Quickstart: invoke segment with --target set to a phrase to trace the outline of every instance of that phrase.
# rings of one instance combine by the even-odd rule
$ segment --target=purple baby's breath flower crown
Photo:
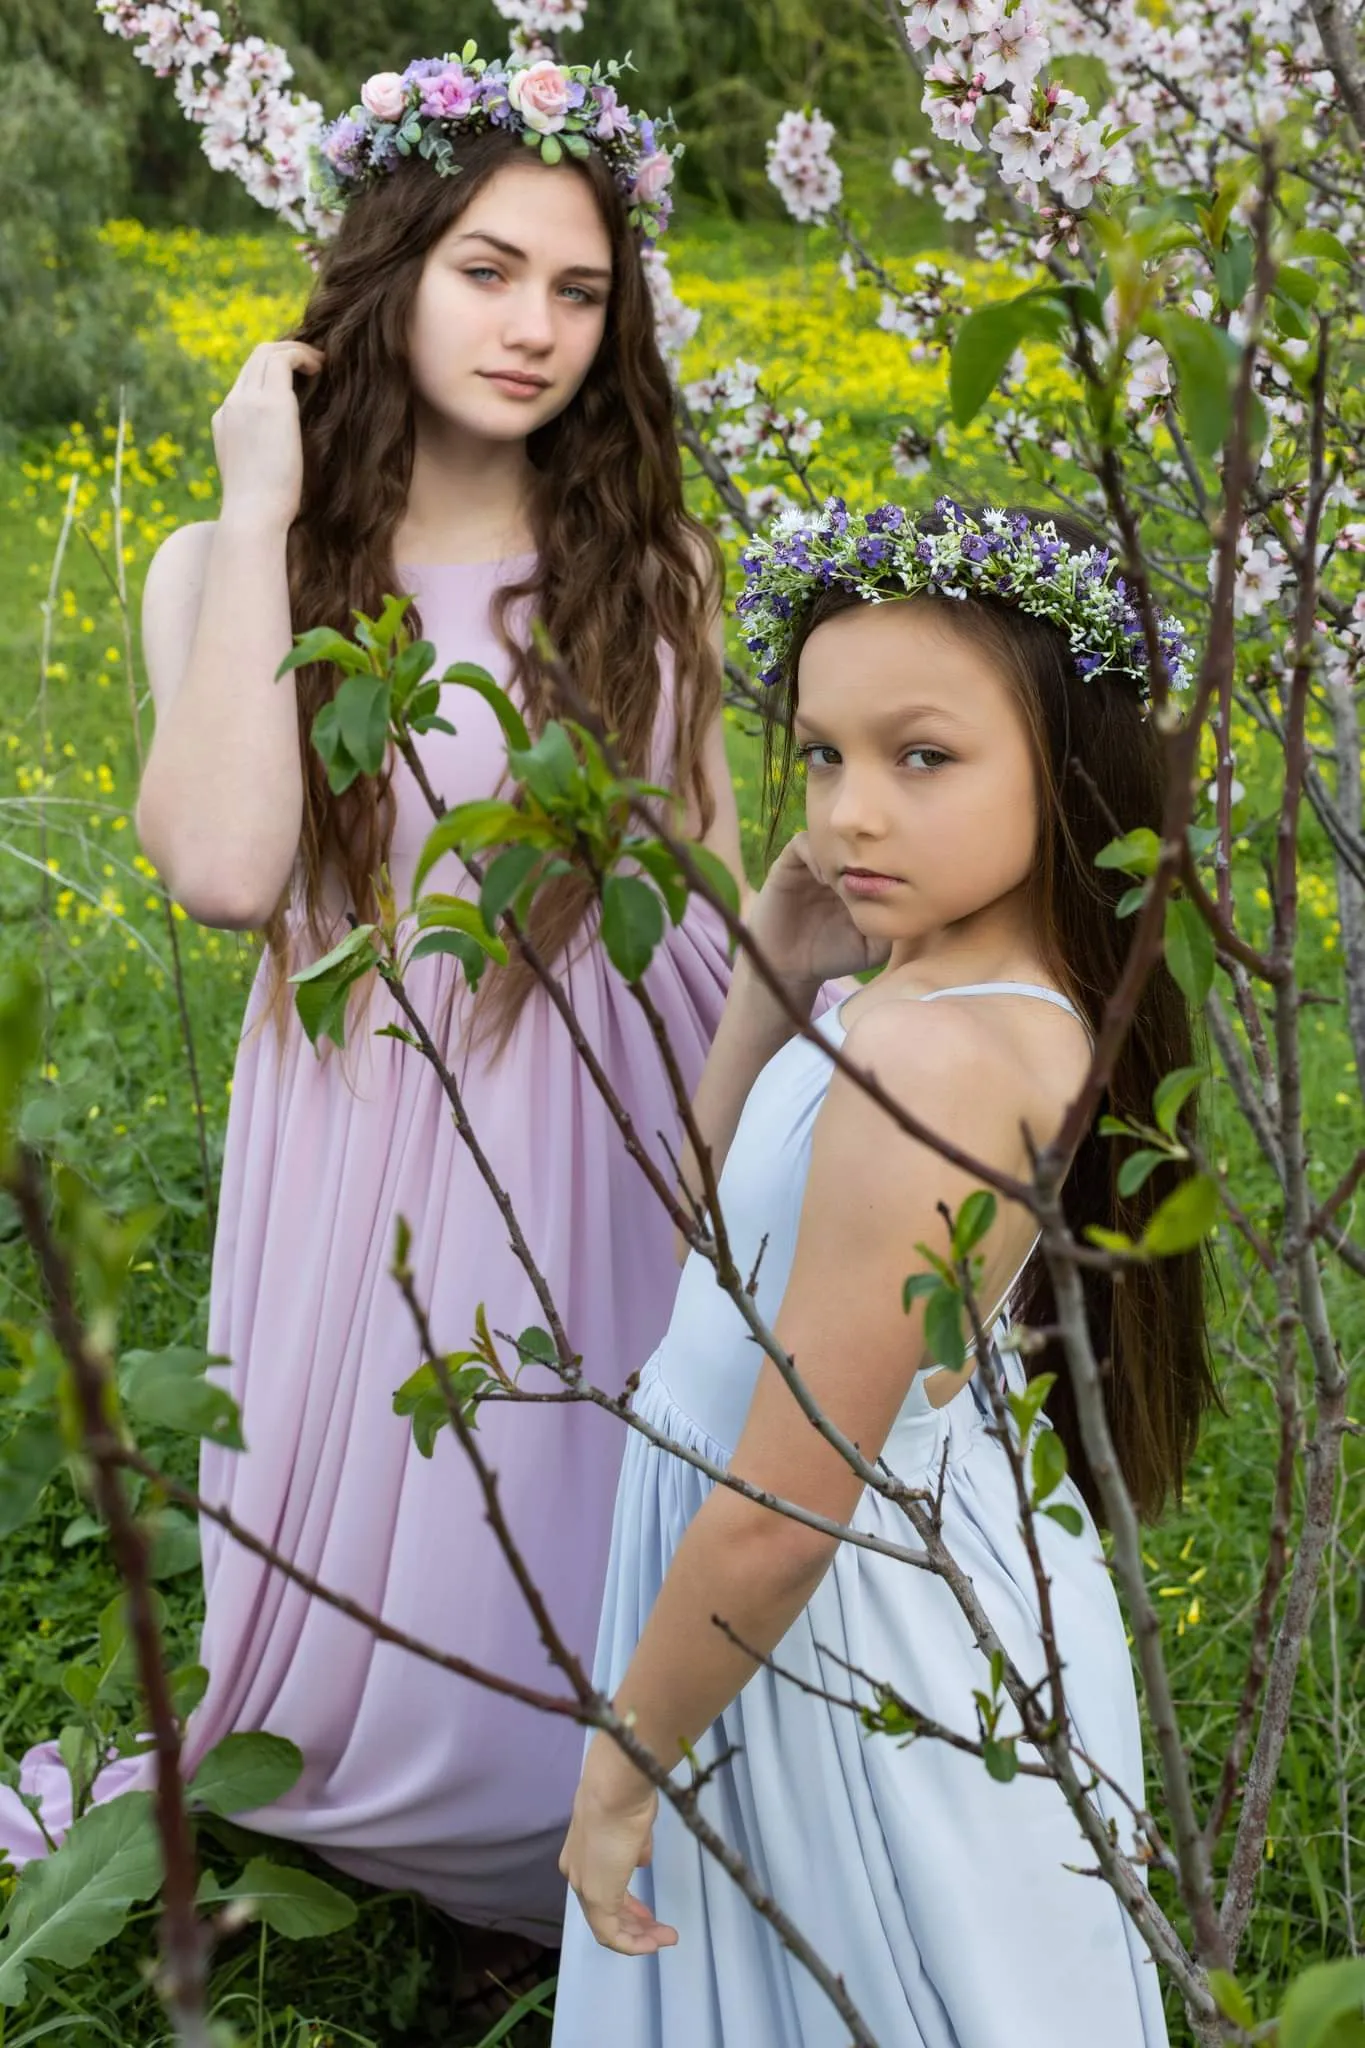
[[[456,136],[494,129],[516,134],[548,164],[598,153],[606,159],[629,203],[631,223],[647,241],[654,241],[666,228],[672,205],[670,188],[682,146],[666,147],[659,135],[673,123],[631,112],[619,99],[617,87],[630,59],[593,65],[565,64],[549,58],[484,60],[471,40],[458,55],[414,60],[403,72],[378,72],[362,85],[360,103],[324,128],[312,160],[312,186],[318,202],[327,213],[339,213],[355,194],[391,173],[408,155],[423,157],[442,177],[459,174],[453,143]]]
[[[764,685],[774,685],[784,673],[801,616],[814,592],[834,585],[873,603],[924,593],[955,599],[990,596],[1057,625],[1066,634],[1080,675],[1118,674],[1132,681],[1144,697],[1150,694],[1146,648],[1138,605],[1105,546],[1077,548],[1059,535],[1053,522],[993,508],[982,511],[979,520],[949,497],[935,503],[936,531],[892,503],[865,514],[850,511],[842,499],[831,496],[817,513],[788,509],[741,556],[747,580],[736,606]],[[1185,630],[1171,614],[1158,613],[1160,642],[1171,684],[1179,690],[1190,680]]]

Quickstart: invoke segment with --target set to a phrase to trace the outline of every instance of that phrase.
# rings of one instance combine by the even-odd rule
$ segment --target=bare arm
[[[973,1183],[934,1152],[899,1132],[853,1083],[836,1074],[817,1122],[796,1250],[775,1330],[820,1408],[872,1460],[878,1456],[923,1355],[922,1309],[901,1309],[908,1250],[915,1242],[944,1243],[938,1202],[957,1208]],[[709,1495],[678,1547],[614,1702],[647,1746],[669,1764],[696,1741],[754,1674],[757,1662],[713,1625],[718,1614],[760,1657],[772,1651],[810,1600],[833,1559],[836,1540],[719,1487]],[[918,1010],[911,1028],[905,1005],[891,1003],[868,1015],[850,1034],[849,1051],[911,1109],[1002,1166],[1017,1170],[1019,1101],[974,1023]],[[624,1889],[653,1823],[654,1794],[609,1738],[598,1736],[588,1751],[562,1867],[575,1885],[597,1938],[627,1952],[648,1952],[676,1938]],[[765,1359],[731,1468],[737,1475],[840,1524],[849,1521],[863,1489],[857,1474],[811,1427],[771,1363]],[[1031,1220],[1012,1210],[988,1235],[985,1293],[1027,1246]]]
[[[293,642],[285,556],[288,532],[297,508],[302,460],[292,374],[318,366],[317,352],[290,342],[255,351],[214,421],[224,499],[218,522],[180,529],[164,542],[149,570],[143,598],[143,648],[157,713],[155,734],[139,793],[136,820],[140,841],[179,902],[202,923],[232,928],[254,927],[269,918],[291,877],[302,821],[303,790],[294,678],[275,682],[276,669]]]

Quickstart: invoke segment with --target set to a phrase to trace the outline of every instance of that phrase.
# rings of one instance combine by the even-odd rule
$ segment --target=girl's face
[[[481,441],[504,442],[523,439],[563,411],[583,384],[601,342],[612,281],[611,249],[607,231],[587,179],[566,165],[551,167],[530,160],[498,169],[430,251],[416,292],[409,335],[410,366],[419,409]]]
[[[1026,891],[1038,838],[1037,782],[1031,738],[1014,689],[990,655],[913,600],[856,605],[816,627],[801,652],[794,741],[806,768],[807,829],[815,859],[862,933],[893,945],[892,964],[911,958],[940,937],[990,933],[1006,939],[1028,935]]]

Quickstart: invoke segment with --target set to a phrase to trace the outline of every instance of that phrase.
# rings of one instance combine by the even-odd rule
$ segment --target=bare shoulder
[[[142,626],[143,652],[153,696],[160,706],[174,693],[189,655],[218,522],[205,520],[176,528],[160,544],[148,569],[142,596]]]
[[[932,1128],[965,1143],[973,1132],[983,1144],[991,1131],[1009,1130],[1012,1139],[1023,1122],[1039,1132],[1057,1119],[1079,1085],[1087,1063],[1087,1042],[1078,1022],[1056,1006],[1025,1000],[944,997],[931,1003],[906,998],[888,1000],[862,1010],[851,1022],[844,1049],[850,1059],[874,1072],[888,1093]],[[849,1081],[836,1092],[868,1099]]]

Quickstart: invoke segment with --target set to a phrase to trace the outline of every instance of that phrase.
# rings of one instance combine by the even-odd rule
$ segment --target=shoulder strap
[[[1030,997],[1048,1002],[1072,1015],[1088,1030],[1085,1020],[1072,1002],[1059,992],[1042,986],[1020,982],[1000,981],[955,986],[930,992],[919,997],[919,1001],[930,1002],[948,996],[970,996],[996,994],[1009,994]]]

